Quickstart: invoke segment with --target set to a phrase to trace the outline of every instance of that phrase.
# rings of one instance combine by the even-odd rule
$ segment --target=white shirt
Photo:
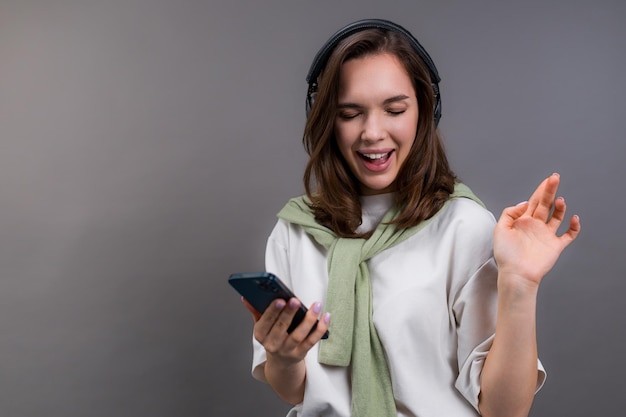
[[[497,297],[497,271],[492,251],[495,220],[492,214],[473,201],[465,198],[455,198],[432,218],[424,228],[406,240],[378,254],[368,261],[373,297],[373,320],[385,352],[391,376],[398,416],[455,416],[477,416],[480,377],[484,360],[491,345],[495,328]],[[307,307],[316,301],[324,302],[328,283],[327,251],[313,240],[301,227],[279,220],[268,240],[266,255],[266,268],[286,283]],[[287,417],[350,417],[350,368],[322,365],[317,361],[318,349],[316,344],[305,357],[307,371],[304,401],[291,410]],[[362,197],[363,217],[359,232],[370,230],[376,226],[393,202],[393,194]],[[253,376],[264,381],[265,349],[254,339]],[[539,362],[538,390],[545,380],[545,372]]]

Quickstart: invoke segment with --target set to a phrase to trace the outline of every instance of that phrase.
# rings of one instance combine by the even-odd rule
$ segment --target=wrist
[[[526,300],[535,301],[538,293],[539,285],[539,281],[531,279],[523,275],[511,272],[503,271],[499,271],[497,284],[498,286],[498,295],[501,300],[517,300],[521,301]]]
[[[265,369],[265,376],[268,383],[281,399],[288,403],[295,405],[303,401],[306,375],[306,368],[304,360],[296,361],[285,361],[278,358],[273,354],[268,353],[266,358]]]
[[[283,371],[287,371],[297,368],[301,363],[305,363],[303,359],[296,359],[279,355],[275,353],[271,353],[266,351],[266,366],[268,365],[272,367],[277,370]]]

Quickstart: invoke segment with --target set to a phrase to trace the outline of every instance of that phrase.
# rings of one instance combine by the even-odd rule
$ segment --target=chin
[[[374,195],[387,193],[395,191],[393,184],[382,184],[384,185],[376,184],[365,184],[362,186],[361,193],[363,195]]]

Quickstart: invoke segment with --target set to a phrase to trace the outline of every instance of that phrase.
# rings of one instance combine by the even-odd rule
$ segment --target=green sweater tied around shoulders
[[[391,377],[385,358],[384,350],[373,323],[373,305],[369,272],[367,261],[384,250],[400,243],[424,228],[435,216],[411,228],[398,230],[394,224],[387,224],[398,215],[398,209],[395,205],[385,215],[369,239],[351,238],[340,238],[331,230],[317,223],[305,197],[301,196],[290,200],[278,214],[279,218],[301,226],[311,237],[328,251],[328,274],[329,278],[326,300],[326,310],[332,313],[329,338],[320,342],[318,361],[322,364],[336,366],[351,366],[352,400],[351,405],[353,417],[373,416],[380,417],[398,417],[392,388]],[[484,206],[468,187],[461,183],[456,183],[454,191],[444,205],[454,198],[469,198]]]

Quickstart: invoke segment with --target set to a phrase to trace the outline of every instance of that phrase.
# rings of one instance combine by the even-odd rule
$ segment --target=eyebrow
[[[410,98],[409,96],[401,94],[402,95],[397,95],[386,99],[383,101],[383,105],[388,105],[388,104],[396,102],[405,100]],[[337,107],[339,108],[337,109],[352,108],[362,108],[363,106],[359,104],[350,102],[347,102],[343,103],[339,103]]]

